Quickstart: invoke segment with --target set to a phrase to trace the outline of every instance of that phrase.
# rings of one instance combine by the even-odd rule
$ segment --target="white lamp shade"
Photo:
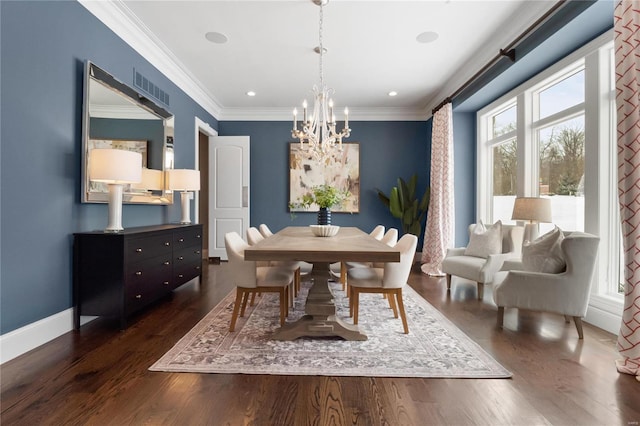
[[[188,191],[200,190],[200,170],[180,169],[171,169],[167,171],[167,178],[168,182],[167,187],[169,190]]]
[[[164,190],[163,173],[161,170],[157,170],[153,169],[143,168],[142,171],[141,182],[139,183],[132,184],[132,188],[146,190]]]
[[[89,177],[92,181],[109,183],[114,184],[119,184],[140,182],[142,178],[142,157],[140,153],[129,151],[113,149],[94,149],[89,152]]]
[[[531,197],[518,197],[515,201],[512,216],[512,220],[526,220],[538,222],[545,222],[549,223],[552,222],[551,205],[551,200],[547,198]]]

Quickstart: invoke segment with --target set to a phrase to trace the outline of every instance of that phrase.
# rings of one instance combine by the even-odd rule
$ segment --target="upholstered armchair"
[[[468,247],[464,247],[448,249],[445,258],[442,263],[442,271],[446,274],[447,288],[448,292],[451,288],[451,276],[453,275],[477,282],[477,296],[479,300],[483,300],[484,290],[484,285],[492,282],[496,272],[500,270],[505,260],[519,258],[521,254],[524,232],[524,228],[520,226],[501,224],[501,243],[494,254],[489,254],[482,256],[483,253],[476,252],[470,254],[469,250],[471,243]],[[472,224],[469,228],[470,235],[474,233],[476,224]]]
[[[493,297],[498,309],[498,326],[503,327],[504,309],[508,307],[512,307],[530,310],[550,312],[564,315],[567,322],[573,317],[579,338],[583,339],[582,318],[586,314],[595,266],[599,242],[599,237],[591,234],[579,232],[566,233],[560,244],[560,251],[566,264],[566,269],[559,273],[534,272],[523,270],[525,266],[511,261],[508,266],[510,270],[497,272],[494,277],[494,284]]]

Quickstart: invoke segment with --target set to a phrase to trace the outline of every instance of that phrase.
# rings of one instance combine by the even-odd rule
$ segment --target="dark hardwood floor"
[[[425,379],[196,374],[149,372],[147,368],[168,350],[232,289],[226,277],[227,264],[206,265],[202,282],[185,285],[168,298],[137,316],[128,329],[119,332],[117,322],[98,319],[1,366],[1,425],[245,425],[339,425],[348,424],[371,425],[540,425],[637,425],[640,420],[640,384],[632,376],[617,374],[615,367],[615,336],[586,324],[584,341],[578,340],[574,325],[565,323],[562,316],[508,309],[505,314],[505,329],[496,328],[496,307],[492,304],[491,286],[487,286],[483,301],[477,301],[474,283],[454,279],[450,296],[446,293],[444,279],[430,278],[415,270],[409,284],[514,374],[512,379]]]

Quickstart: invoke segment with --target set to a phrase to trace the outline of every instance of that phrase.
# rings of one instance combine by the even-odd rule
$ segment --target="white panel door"
[[[245,238],[249,222],[249,136],[218,136],[211,138],[211,145],[209,151],[209,166],[210,170],[209,179],[209,257],[218,257],[222,260],[227,260],[224,239],[224,235],[228,232],[235,231]]]

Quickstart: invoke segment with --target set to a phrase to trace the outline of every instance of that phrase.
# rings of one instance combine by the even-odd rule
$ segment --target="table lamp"
[[[551,207],[551,200],[547,198],[531,197],[518,197],[515,201],[512,216],[512,220],[521,220],[530,221],[525,225],[524,240],[527,241],[532,241],[537,237],[539,232],[538,225],[541,222],[549,223],[552,222]]]
[[[200,170],[178,169],[171,169],[167,171],[167,189],[175,191],[181,191],[181,197],[182,217],[180,221],[181,224],[190,224],[190,201],[191,191],[200,190]]]
[[[146,168],[142,168],[141,182],[135,183],[131,185],[132,189],[135,189],[147,191],[160,191],[164,189],[163,172],[160,170],[150,169]]]
[[[140,153],[129,151],[113,149],[94,149],[90,151],[88,164],[89,172],[89,179],[96,182],[102,182],[108,184],[109,191],[108,202],[108,224],[104,231],[108,233],[115,233],[123,231],[122,222],[122,206],[123,184],[140,182],[142,173],[142,157]]]

